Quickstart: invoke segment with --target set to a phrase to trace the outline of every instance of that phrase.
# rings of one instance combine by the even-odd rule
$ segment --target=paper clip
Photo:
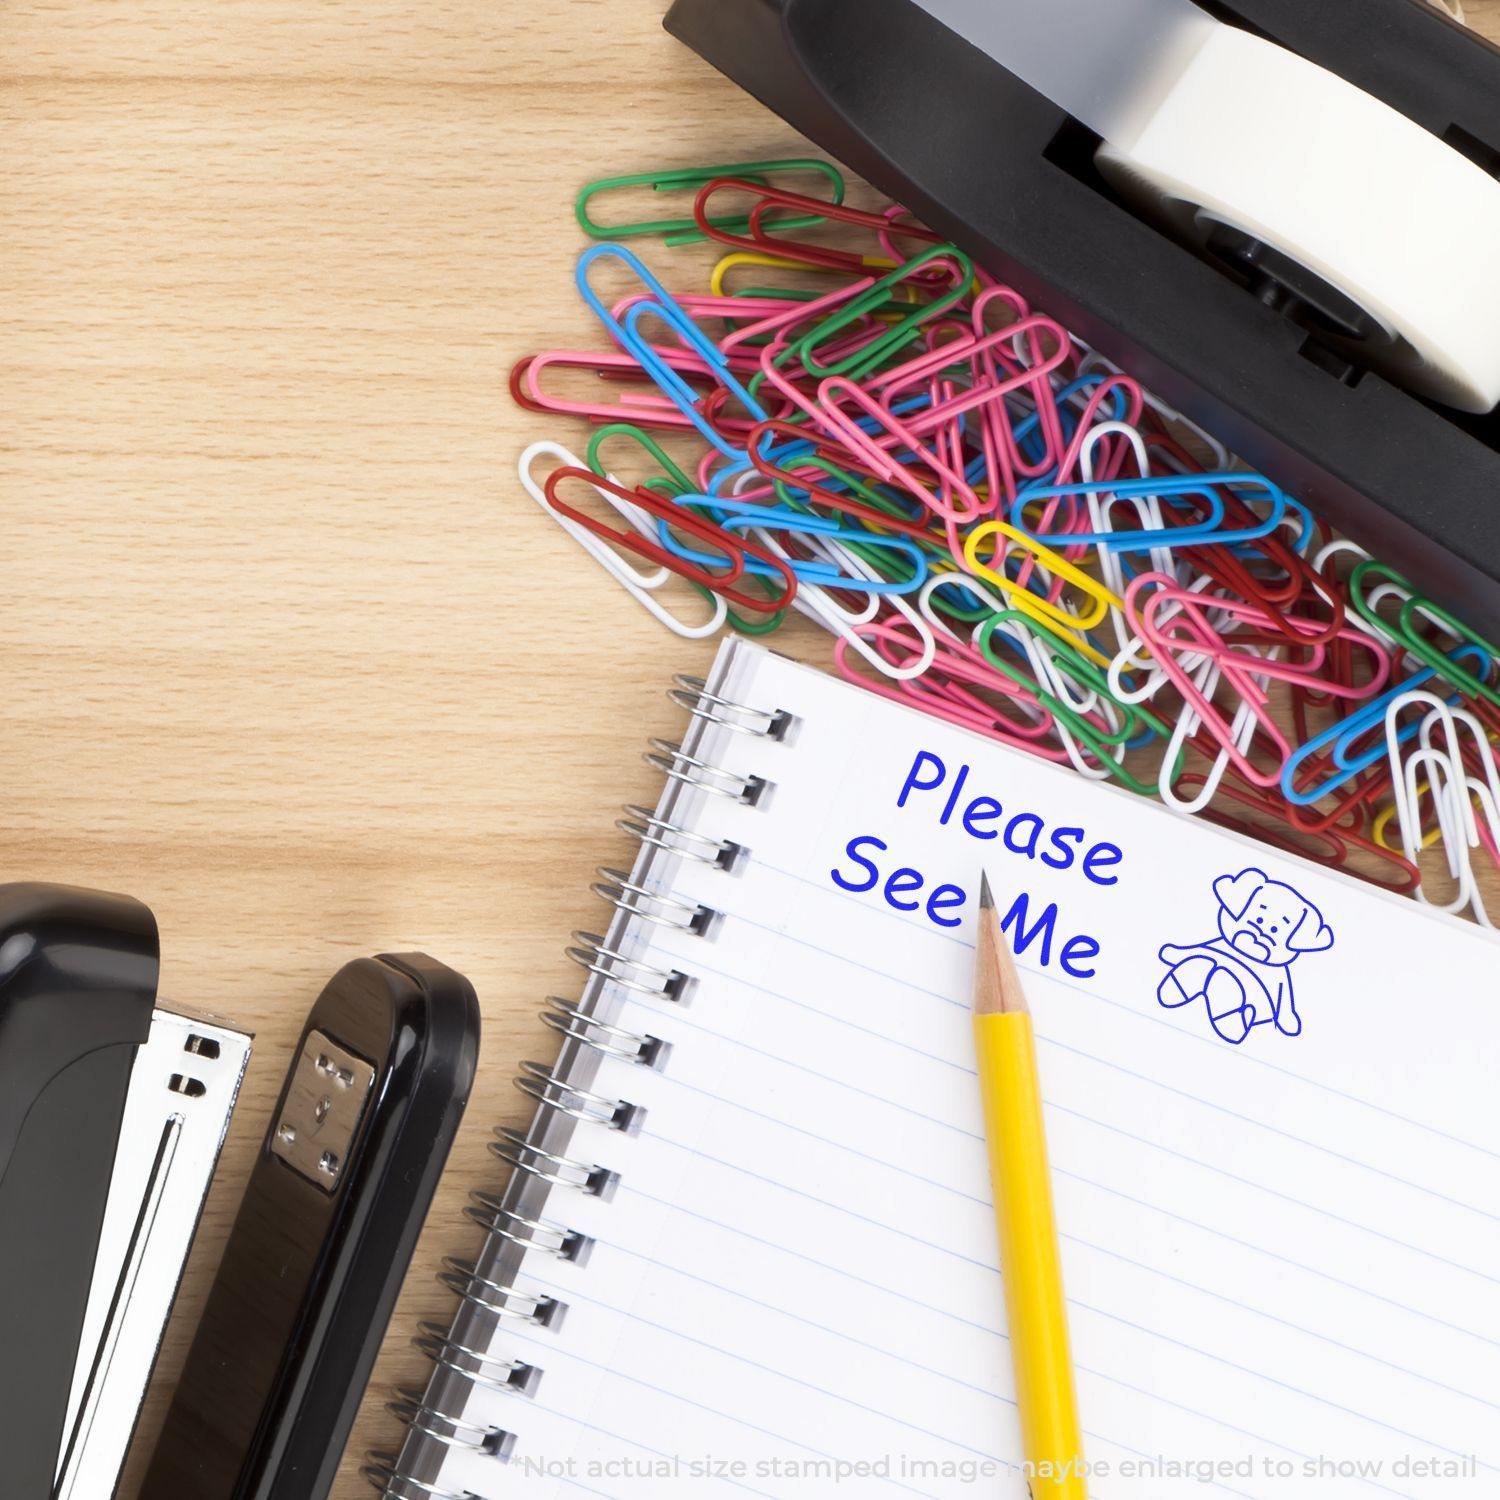
[[[1172,677],[1165,668],[1159,655],[1151,650],[1137,627],[1136,633],[1121,640],[1119,650],[1109,664],[1108,673],[1112,694],[1121,702],[1148,702],[1173,682]],[[1203,664],[1212,662],[1210,656],[1185,651],[1178,654],[1178,662],[1182,670],[1194,672]],[[1201,574],[1185,589],[1188,594],[1206,593],[1215,587],[1215,580],[1209,575]],[[1174,613],[1183,607],[1180,595],[1168,605]],[[1216,631],[1224,624],[1210,611],[1210,622]],[[1133,685],[1125,682],[1126,673],[1139,674],[1139,681]],[[1176,575],[1164,570],[1158,577],[1169,580]]]
[[[662,193],[692,191],[695,195],[706,183],[725,177],[740,178],[763,188],[772,176],[817,174],[828,180],[832,206],[843,204],[846,185],[841,171],[826,161],[811,158],[762,161],[629,174],[598,179],[584,186],[575,201],[575,214],[580,227],[595,240],[618,240],[641,236],[661,236],[670,247],[700,242],[707,237],[691,213],[684,217],[636,222],[611,226],[601,225],[593,221],[591,211],[594,200],[604,195],[641,187]],[[809,213],[787,220],[780,225],[783,230],[809,228],[821,222],[821,216]],[[714,227],[746,233],[751,225],[746,216],[711,221]]]
[[[578,263],[576,279],[581,295],[613,337],[710,443],[732,457],[742,451],[727,443],[699,412],[699,396],[688,386],[669,361],[638,335],[637,325],[648,310],[663,321],[691,354],[699,356],[716,381],[733,395],[756,421],[767,420],[767,414],[736,378],[727,359],[676,303],[640,259],[623,246],[607,243],[588,249]],[[619,260],[647,289],[652,299],[631,309],[624,320],[617,319],[594,290],[589,279],[593,268],[601,259]]]
[[[902,487],[942,520],[960,524],[979,518],[986,508],[962,472],[926,443],[904,422],[848,377],[827,378],[819,389],[823,400],[822,425],[884,482]],[[839,405],[840,397],[861,413],[887,441],[883,442],[865,433],[860,422],[850,417]],[[893,450],[905,450],[916,462],[902,463]],[[925,469],[937,482],[937,488],[921,479],[919,471]],[[955,497],[954,503],[948,503],[949,494]]]
[[[708,510],[719,526],[730,532],[755,530],[764,533],[793,533],[800,539],[830,540],[850,549],[857,543],[863,548],[883,548],[905,559],[911,565],[911,577],[893,580],[872,576],[843,574],[837,567],[811,560],[788,559],[787,565],[800,583],[813,583],[827,589],[878,594],[902,594],[915,592],[925,582],[928,570],[925,555],[907,539],[845,527],[835,520],[775,507],[699,495],[681,496],[680,505]],[[700,567],[711,566],[715,560],[693,551],[670,535],[670,522],[662,521],[659,530],[664,547]],[[765,566],[751,562],[746,565],[749,572],[767,574]]]
[[[964,542],[964,558],[971,571],[1002,589],[1013,607],[1043,626],[1081,634],[1092,630],[1107,618],[1110,610],[1124,608],[1122,599],[1072,563],[1004,521],[991,520],[972,528]],[[1055,598],[1034,592],[1009,578],[996,567],[980,561],[980,550],[993,538],[998,536],[1038,565],[1056,583]],[[1056,602],[1065,586],[1071,586],[1090,602],[1076,613]],[[1096,665],[1107,666],[1108,659],[1098,655]]]
[[[1206,655],[1235,671],[1245,671],[1298,686],[1316,685],[1324,698],[1363,701],[1378,692],[1389,678],[1392,667],[1391,655],[1376,639],[1353,627],[1346,627],[1338,637],[1353,650],[1365,652],[1370,670],[1354,679],[1322,674],[1329,654],[1327,645],[1318,639],[1319,622],[1308,620],[1306,636],[1271,637],[1258,629],[1262,614],[1258,603],[1230,597],[1207,598],[1191,590],[1185,590],[1156,575],[1142,575],[1126,596],[1146,627],[1146,641],[1158,658],[1182,647]],[[1236,649],[1241,642],[1280,645],[1286,652],[1296,647],[1302,658],[1294,660],[1288,655],[1266,655]],[[1163,604],[1177,604],[1178,610],[1164,620],[1160,618]],[[1236,627],[1242,633],[1227,641],[1220,632],[1226,627]],[[1287,616],[1285,622],[1295,631],[1303,622],[1299,616]],[[1141,601],[1146,587],[1155,591],[1149,600]],[[1207,617],[1211,611],[1219,618],[1211,623]]]
[[[1260,540],[1279,529],[1289,508],[1299,511],[1311,524],[1305,508],[1264,477],[1245,471],[1146,477],[1132,480],[1100,480],[1066,484],[1036,484],[1022,488],[1012,507],[1012,521],[1035,540],[1051,547],[1079,545],[1100,547],[1104,550],[1142,552],[1167,546],[1178,549],[1210,544],[1221,546]],[[1107,496],[1119,500],[1143,498],[1162,503],[1194,498],[1204,500],[1208,517],[1195,523],[1130,532],[1074,529],[1063,533],[1043,532],[1024,526],[1023,511],[1042,501],[1077,497],[1100,498]],[[1265,518],[1252,525],[1236,528],[1224,526],[1225,504],[1219,488],[1260,490],[1269,510]]]
[[[1026,749],[1030,753],[1059,762],[1067,758],[1061,747],[1044,743],[1056,726],[1051,714],[1015,680],[994,670],[970,640],[962,638],[937,614],[936,599],[939,590],[954,587],[939,576],[931,576],[917,595],[917,610],[938,641],[937,659],[930,677],[902,682],[898,691],[922,708],[937,712],[936,704],[944,705],[941,716]],[[976,622],[1005,609],[1005,604],[972,578],[963,577],[960,588],[975,600]],[[1019,710],[1019,717],[1008,717],[1002,710]]]
[[[1440,676],[1434,668],[1424,666],[1413,675],[1290,752],[1280,777],[1281,794],[1293,805],[1312,805],[1340,787],[1358,773],[1368,769],[1386,756],[1386,744],[1379,740],[1362,751],[1357,748],[1359,741],[1386,722],[1387,709]],[[1310,760],[1326,750],[1330,754],[1335,768],[1310,787],[1297,787],[1298,774]],[[1488,666],[1488,656],[1477,646],[1461,646],[1454,652],[1454,666],[1462,671],[1457,659],[1467,655],[1483,668]],[[1407,733],[1415,738],[1418,726],[1412,725]]]
[[[1293,748],[1271,713],[1265,678],[1282,665],[1272,656],[1231,659],[1209,621],[1201,597],[1176,588],[1171,580],[1147,573],[1134,581],[1126,596],[1126,607],[1134,626],[1189,709],[1243,777],[1255,786],[1274,787]],[[1206,660],[1216,660],[1220,670],[1212,680],[1212,691],[1230,693],[1237,703],[1233,722],[1226,721],[1206,686],[1201,689],[1190,664]],[[1270,745],[1276,769],[1264,770],[1254,764],[1244,746],[1242,710],[1254,716],[1256,735]],[[1156,615],[1167,605],[1179,606],[1174,614],[1159,622]],[[1168,638],[1165,632],[1171,627],[1176,633]]]
[[[1050,379],[1069,357],[1070,347],[1066,333],[1050,319],[1033,315],[1007,328],[979,337],[963,334],[870,379],[869,389],[879,394],[889,409],[910,388],[948,369],[968,367],[963,389],[945,401],[932,400],[926,410],[911,420],[913,430],[923,434],[981,409],[1002,409],[1005,398],[1024,392],[1052,394]],[[1023,336],[1033,344],[1031,364],[1017,362],[999,377],[986,366],[1003,345]],[[1052,345],[1051,353],[1043,352],[1044,340]]]
[[[777,237],[766,230],[766,222],[776,211],[811,216],[823,222],[864,228],[874,235],[889,254],[891,247],[881,236],[896,232],[908,238],[931,244],[941,243],[941,237],[917,224],[895,226],[887,217],[826,203],[774,187],[765,187],[734,177],[722,177],[703,186],[694,202],[694,219],[698,229],[710,238],[740,250],[768,253],[806,265],[819,266],[859,274],[865,267],[864,255]],[[716,194],[738,191],[753,199],[753,206],[744,217],[747,227],[743,234],[722,226],[710,214],[709,207]],[[892,254],[898,261],[907,257]],[[787,227],[783,218],[778,227]]]
[[[1043,685],[1041,663],[1030,646],[1036,622],[1017,610],[1006,610],[988,618],[975,632],[975,644],[990,665],[1028,691],[1047,708],[1072,737],[1082,741],[1096,759],[1095,767],[1075,758],[1078,769],[1088,776],[1111,776],[1137,795],[1154,796],[1155,786],[1142,780],[1123,761],[1129,742],[1141,735],[1166,737],[1165,725],[1148,711],[1131,706],[1121,707],[1115,727],[1096,723],[1057,688]],[[1061,655],[1071,655],[1064,675],[1116,708],[1103,675],[1081,654],[1069,652],[1068,643],[1054,636],[1050,644],[1054,672]],[[1028,673],[1006,662],[995,642],[996,634],[1004,636],[1012,651],[1026,658],[1032,670]]]
[[[800,285],[747,288],[731,295],[728,278],[736,271],[749,267],[765,270],[795,272],[804,277],[812,274],[850,276],[850,272],[842,268],[806,265],[785,257],[759,251],[733,251],[718,259],[710,276],[709,288],[714,295],[739,301],[766,304],[813,300],[817,294]],[[878,274],[895,270],[900,263],[885,256],[862,256],[862,270]],[[871,283],[876,278],[872,275],[867,278]]]
[[[646,488],[626,489],[582,466],[564,466],[553,473],[542,486],[552,509],[594,533],[717,593],[739,608],[766,615],[791,603],[797,593],[797,580],[787,564],[747,539],[733,537],[709,521]],[[663,520],[709,544],[718,554],[711,567],[701,568],[676,555],[645,535],[615,530],[577,510],[559,497],[557,491],[563,483],[580,480],[631,504],[659,521]],[[733,587],[746,573],[751,562],[761,563],[783,580],[783,591],[766,599],[756,599]]]
[[[1469,730],[1472,743],[1470,750],[1462,756],[1463,763],[1472,776],[1482,777],[1488,783],[1494,783],[1497,797],[1500,798],[1500,768],[1497,769],[1495,747],[1489,733],[1473,714],[1463,709],[1449,707],[1446,714],[1454,723]],[[1390,824],[1398,817],[1400,810],[1397,800],[1392,800],[1375,816],[1370,835],[1384,848],[1393,848],[1389,841]],[[1431,846],[1441,837],[1440,829],[1424,829],[1418,842],[1423,850]],[[1477,825],[1480,839],[1495,859],[1500,860],[1500,852],[1489,848],[1490,841],[1481,825]],[[1387,726],[1387,745],[1398,753],[1400,741]],[[1427,786],[1419,783],[1417,788],[1418,794],[1426,794]],[[1433,716],[1429,715],[1424,734]],[[1442,703],[1439,699],[1433,698],[1431,702]]]
[[[1462,693],[1500,707],[1500,691],[1485,678],[1475,675],[1427,640],[1416,627],[1417,615],[1423,615],[1456,641],[1479,649],[1478,665],[1486,674],[1496,658],[1496,649],[1441,606],[1416,594],[1402,574],[1387,564],[1368,559],[1355,567],[1348,584],[1355,608],[1374,629],[1388,635]],[[1381,617],[1375,604],[1373,584],[1386,586],[1404,596],[1395,623]]]
[[[601,476],[616,478],[602,460],[603,448],[607,442],[626,442],[636,447],[657,465],[659,472],[641,482],[648,484],[664,483],[670,486],[673,498],[693,491],[694,485],[691,479],[650,433],[633,424],[616,422],[600,427],[592,434],[587,451],[588,466]],[[567,461],[576,465],[576,458]]]
[[[866,609],[856,614],[842,608],[832,593],[817,585],[801,585],[793,606],[836,636],[836,660],[839,645],[855,651],[884,676],[899,680],[921,677],[931,668],[936,652],[936,642],[932,631],[904,599],[896,596],[879,597],[873,594],[866,595]],[[882,608],[901,616],[911,628],[919,645],[914,655],[903,663],[890,663],[862,637],[861,630],[876,619]],[[856,556],[847,552],[843,561],[850,571],[856,572],[868,566]],[[827,543],[827,552],[836,557],[840,550],[837,543]],[[781,551],[776,538],[769,537],[766,544],[773,550]]]
[[[512,397],[525,409],[534,413],[564,414],[598,422],[627,420],[659,429],[689,429],[694,425],[686,413],[663,395],[630,354],[557,350],[538,353],[521,360],[511,371],[510,386]],[[555,369],[584,371],[621,388],[620,400],[605,402],[575,400],[549,394],[541,387],[543,373]],[[679,350],[664,350],[658,356],[687,380],[704,377],[706,390],[714,387],[700,360]],[[651,387],[647,394],[629,390],[631,383]]]
[[[1184,706],[1172,728],[1158,775],[1157,790],[1164,803],[1182,813],[1195,814],[1204,810],[1219,792],[1234,753],[1244,758],[1248,753],[1258,724],[1253,704],[1241,701],[1230,727],[1232,746],[1215,745],[1208,769],[1197,778],[1199,790],[1191,796],[1178,780],[1184,752],[1201,727],[1201,721],[1189,705]],[[1222,670],[1217,662],[1210,658],[1202,661],[1193,672],[1195,692],[1212,702]]]
[[[923,326],[955,308],[967,294],[974,267],[969,259],[951,246],[937,245],[925,249],[818,322],[816,326],[790,346],[789,352],[807,373],[821,378],[836,375],[858,379],[877,368],[885,359],[920,336]],[[928,300],[921,301],[843,359],[819,360],[818,351],[848,332],[862,318],[885,310],[923,274],[939,273],[946,287]]]
[[[520,457],[520,476],[523,486],[533,499],[647,611],[676,634],[688,639],[703,639],[718,633],[727,619],[727,603],[711,593],[708,618],[696,625],[673,614],[652,593],[666,582],[670,574],[664,566],[648,571],[637,569],[591,529],[557,510],[532,472],[539,458],[545,458],[570,468],[578,468],[579,460],[562,445],[542,440],[529,446]],[[637,506],[622,497],[619,491],[595,487],[601,502],[613,508],[643,536],[650,537],[655,530],[650,518]]]
[[[1438,910],[1454,912],[1469,908],[1481,925],[1492,926],[1472,860],[1473,850],[1483,847],[1493,860],[1500,841],[1500,774],[1488,734],[1475,716],[1430,693],[1418,691],[1390,704],[1385,719],[1386,740],[1394,794],[1392,809],[1401,832],[1403,857],[1412,862],[1434,840],[1426,837],[1420,808],[1424,794],[1430,798],[1434,809],[1436,838],[1442,845],[1455,893],[1447,903],[1439,903],[1422,890],[1417,897]],[[1422,713],[1416,736],[1420,747],[1403,762],[1401,748],[1413,736],[1399,727],[1401,715],[1414,708]],[[1472,737],[1472,752],[1466,757],[1460,740],[1464,730]],[[1382,841],[1384,819],[1375,823],[1375,837]],[[1445,745],[1432,743],[1439,728]],[[1469,761],[1476,765],[1477,774],[1470,773]]]
[[[929,517],[904,513],[896,502],[835,461],[822,447],[812,444],[802,430],[786,422],[771,421],[760,425],[751,433],[747,452],[756,472],[772,485],[784,503],[791,504],[795,498],[851,516],[870,526],[885,528],[913,538],[927,537]],[[771,449],[771,439],[778,436],[791,441],[800,450],[791,455]],[[843,491],[832,488],[833,482],[843,486]]]
[[[928,668],[920,674],[910,672],[910,664],[919,658],[915,645],[903,635],[901,626],[894,621],[856,628],[855,634],[894,659],[882,673],[890,682],[872,679],[854,668],[848,657],[854,643],[844,638],[835,644],[835,666],[846,679],[880,696],[1022,750],[1043,759],[1061,763],[1064,752],[1041,737],[1052,728],[1051,716],[1035,705],[1018,684],[991,669],[971,648],[948,642],[937,642]],[[1035,709],[1036,718],[1020,723],[1007,717],[1001,705],[1022,710]],[[982,695],[998,695],[1000,702]]]
[[[593,434],[587,452],[588,466],[597,474],[614,482],[620,482],[602,461],[603,445],[612,440],[631,442],[658,464],[660,472],[639,482],[672,500],[692,491],[692,482],[671,457],[649,433],[631,424],[616,423],[600,428]],[[724,622],[740,633],[754,637],[764,636],[780,628],[787,617],[788,609],[785,605],[768,614],[748,617],[728,607],[718,595],[698,584],[689,582],[689,586],[701,594],[715,613],[724,606]],[[649,518],[643,516],[635,523],[645,536],[657,536],[656,527]],[[761,579],[760,584],[770,601],[776,599],[776,590],[769,579]],[[668,616],[662,621],[680,634],[689,634],[674,617]],[[641,600],[650,611],[662,618],[654,601]],[[604,491],[600,498],[618,504],[624,514],[624,505]],[[564,462],[576,465],[578,460],[567,454]],[[566,450],[557,450],[559,456],[566,454]],[[713,634],[706,627],[702,634]]]
[[[1105,417],[1105,427],[1128,426],[1131,394],[1118,377],[1105,381],[1090,377],[1064,381],[1067,350],[1063,350],[1063,362],[1054,370],[1042,365],[1046,381],[1024,383],[1019,391],[1034,398],[1031,412],[1015,421],[1010,399],[992,401],[980,408],[980,455],[994,511],[1001,512],[1014,500],[1021,480],[1063,476],[1072,472],[1108,400],[1115,409]],[[1099,474],[1085,477],[1108,477],[1109,463],[1103,464]],[[1149,472],[1144,461],[1139,472]]]

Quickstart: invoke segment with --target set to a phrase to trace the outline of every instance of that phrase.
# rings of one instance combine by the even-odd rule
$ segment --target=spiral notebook
[[[539,1102],[530,1131],[496,1138],[510,1185],[468,1210],[489,1231],[477,1260],[448,1262],[457,1320],[421,1335],[437,1366],[401,1453],[374,1461],[369,1473],[393,1497],[1018,1496],[1025,1491],[971,1046],[968,1003],[978,872],[987,869],[1036,1013],[1081,1403],[1095,1500],[1196,1496],[1472,1498],[1500,1493],[1500,1025],[1494,935],[951,727],[738,641],[702,683],[678,687],[688,726],[681,747],[652,747],[666,784],[659,807],[626,814],[641,858],[597,888],[616,912],[604,935],[575,938],[583,998],[549,1011],[565,1040],[556,1062],[524,1065],[518,1083]]]

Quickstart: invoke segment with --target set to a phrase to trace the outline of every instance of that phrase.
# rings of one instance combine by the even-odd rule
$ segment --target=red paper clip
[[[786,561],[745,537],[733,535],[705,518],[644,487],[629,489],[584,468],[566,466],[549,475],[543,491],[556,511],[616,546],[668,569],[691,582],[720,594],[738,608],[764,614],[773,614],[789,606],[797,594],[797,579]],[[561,485],[573,479],[606,491],[699,540],[725,556],[723,572],[702,568],[636,531],[616,529],[568,504],[556,493]],[[746,558],[753,558],[781,577],[784,589],[772,596],[748,594],[731,586],[746,576]]]
[[[779,211],[794,215],[814,215],[822,220],[867,229],[885,249],[889,241],[881,237],[898,235],[929,244],[942,243],[940,236],[916,223],[898,224],[884,215],[865,212],[739,178],[728,177],[713,180],[700,189],[694,204],[694,217],[700,231],[718,242],[752,252],[773,255],[812,266],[826,267],[858,274],[867,270],[869,257],[852,252],[836,250],[799,240],[778,238],[765,225],[768,216]],[[709,206],[717,193],[739,191],[754,201],[751,210],[736,217],[749,223],[749,235],[739,235],[721,223],[714,223]],[[898,262],[904,257],[893,255]]]

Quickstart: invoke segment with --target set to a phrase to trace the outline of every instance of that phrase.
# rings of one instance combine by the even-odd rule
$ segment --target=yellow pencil
[[[973,1021],[1001,1253],[1001,1266],[1025,1457],[1033,1500],[1086,1500],[1087,1490],[1045,1135],[1032,1022],[1013,959],[995,911],[987,879],[982,879]]]

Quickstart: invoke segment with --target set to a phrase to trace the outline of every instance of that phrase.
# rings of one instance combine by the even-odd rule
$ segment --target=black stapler
[[[248,1040],[239,1034],[156,1010],[159,958],[157,927],[150,909],[130,897],[46,884],[0,884],[0,1351],[0,1450],[5,1453],[6,1500],[105,1500],[115,1486],[248,1055]]]
[[[438,1181],[461,1120],[477,1067],[481,1016],[468,979],[424,954],[355,959],[335,975],[313,1006],[249,1180],[182,1374],[138,1494],[148,1500],[326,1500]]]
[[[0,892],[0,1340],[8,1356],[0,1362],[0,1436],[17,1500],[41,1500],[50,1493],[135,1051],[148,1039],[158,979],[157,927],[149,909],[127,897],[38,885],[10,885]]]
[[[1359,352],[1372,324],[1363,309],[1246,234],[1218,234],[1211,243],[1189,244],[1135,206],[1100,166],[1100,136],[931,12],[978,14],[979,0],[675,0],[666,27],[806,135],[943,234],[1158,394],[1493,639],[1500,634],[1500,411],[1462,410],[1397,383]],[[1427,131],[1481,171],[1500,177],[1500,52],[1422,0],[1200,0],[1210,18],[1256,35],[1340,78]],[[1500,245],[1457,239],[1452,255],[1495,258]],[[1397,208],[1413,186],[1397,173],[1383,187]],[[1052,25],[1063,10],[1037,1]],[[996,28],[993,14],[970,27]]]

